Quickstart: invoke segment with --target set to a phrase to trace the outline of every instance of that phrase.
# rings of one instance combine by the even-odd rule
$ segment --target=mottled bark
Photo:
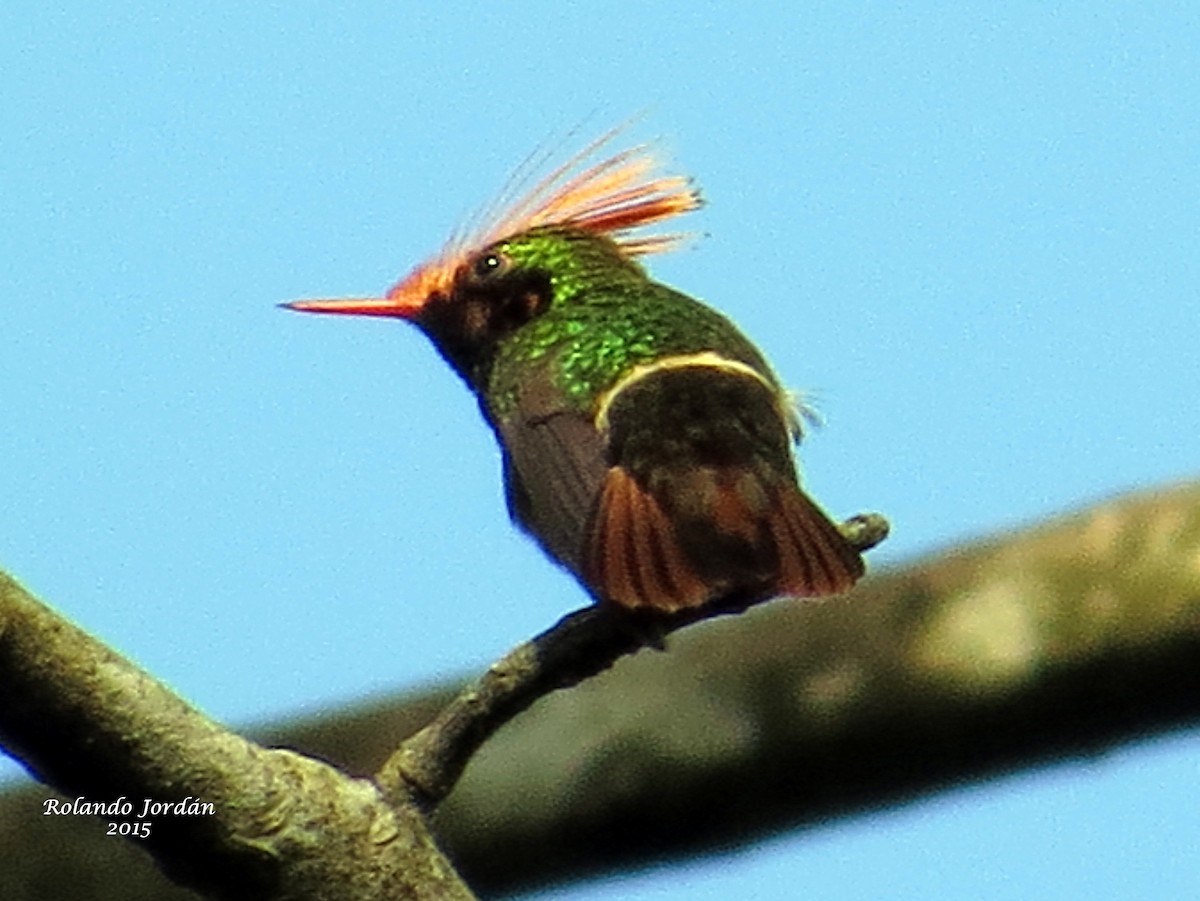
[[[434,843],[423,818],[413,804],[387,803],[373,782],[347,776],[331,766],[288,750],[265,748],[232,733],[185,703],[160,683],[37,601],[7,576],[0,576],[0,742],[41,780],[64,794],[66,803],[45,803],[50,794],[43,789],[37,812],[45,822],[85,821],[77,811],[104,808],[98,822],[120,829],[108,844],[138,843],[177,882],[224,899],[421,899],[436,901],[473,898]],[[31,877],[23,861],[17,861],[0,876],[0,898],[49,897],[47,882],[63,887],[62,897],[81,897],[80,886],[92,883],[97,874],[87,873],[73,886],[44,862]],[[6,838],[24,838],[6,822]]]

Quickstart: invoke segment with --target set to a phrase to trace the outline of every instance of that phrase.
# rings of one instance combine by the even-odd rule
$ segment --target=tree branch
[[[348,777],[328,765],[289,751],[266,749],[235,735],[202,715],[149,676],[39,603],[7,576],[0,575],[0,741],[41,780],[60,789],[72,802],[42,806],[70,816],[103,804],[105,821],[143,845],[174,880],[220,898],[466,899],[473,897],[435,846],[419,813],[411,806],[385,804],[373,783]]]
[[[820,603],[771,602],[741,616],[696,626],[674,637],[668,654],[639,654],[568,692],[550,694],[503,728],[475,756],[433,820],[440,842],[477,891],[490,896],[755,842],[762,836],[904,802],[967,781],[1080,755],[1200,722],[1200,494],[1199,483],[1113,500],[1033,528],[953,548],[870,578],[848,597]],[[84,818],[42,816],[45,789],[33,788],[0,797],[0,898],[44,898],[48,881],[59,878],[63,896],[82,884],[104,901],[177,901],[182,894],[154,878],[145,861]],[[302,748],[360,774],[376,772],[405,737],[413,734],[455,695],[447,685],[418,696],[360,705],[344,713],[261,732],[259,741]]]
[[[1200,722],[1200,489],[1200,484],[1117,500],[1029,529],[949,550],[869,579],[847,597],[816,603],[772,602],[728,620],[700,625],[677,636],[668,654],[642,654],[568,692],[547,697],[495,736],[471,762],[460,784],[438,811],[437,833],[473,886],[489,895],[753,843],[770,834],[896,804],[965,782],[1072,757],[1090,758],[1104,748]]]

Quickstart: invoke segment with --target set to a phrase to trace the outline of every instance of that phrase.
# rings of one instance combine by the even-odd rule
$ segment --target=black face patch
[[[542,272],[517,269],[506,255],[495,250],[481,253],[460,266],[450,294],[431,298],[417,321],[434,341],[446,359],[472,384],[489,364],[499,341],[547,310],[551,299],[550,278]]]
[[[542,313],[550,302],[550,282],[548,277],[540,272],[515,269],[507,256],[494,252],[481,255],[465,267],[464,277],[459,280],[450,301],[450,306],[461,305],[464,336],[473,343],[484,344],[496,342]]]

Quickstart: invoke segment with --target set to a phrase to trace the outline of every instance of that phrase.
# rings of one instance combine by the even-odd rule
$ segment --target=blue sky
[[[9,4],[0,31],[0,275],[3,281],[0,416],[0,566],[223,721],[251,723],[475,670],[584,600],[579,589],[505,522],[496,450],[468,395],[420,335],[398,323],[307,318],[274,308],[283,299],[384,290],[496,191],[529,151],[580,126],[588,136],[644,110],[634,138],[662,138],[675,168],[697,177],[709,204],[688,223],[705,237],[651,266],[657,276],[724,309],[763,345],[786,382],[815,394],[828,423],[801,449],[807,485],[836,514],[879,508],[894,520],[894,537],[870,559],[878,566],[1130,490],[1197,475],[1200,367],[1200,9],[1193,4],[734,4],[528,3],[519,5],[290,4]],[[553,893],[560,898],[877,898],[1178,897],[1197,894],[1200,738],[1185,734],[775,841],[745,854]]]

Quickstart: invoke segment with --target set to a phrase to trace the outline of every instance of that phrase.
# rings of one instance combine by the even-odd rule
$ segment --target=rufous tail
[[[681,528],[668,510],[674,511],[670,496],[662,501],[621,466],[611,467],[586,533],[580,575],[598,597],[628,609],[648,608],[671,613],[737,595],[751,603],[782,595],[812,597],[836,594],[848,590],[863,573],[863,560],[820,509],[794,483],[765,488],[747,472],[715,471],[702,519],[692,516],[690,527]],[[694,510],[697,502],[692,497],[688,506]],[[728,551],[728,565],[720,558]]]

